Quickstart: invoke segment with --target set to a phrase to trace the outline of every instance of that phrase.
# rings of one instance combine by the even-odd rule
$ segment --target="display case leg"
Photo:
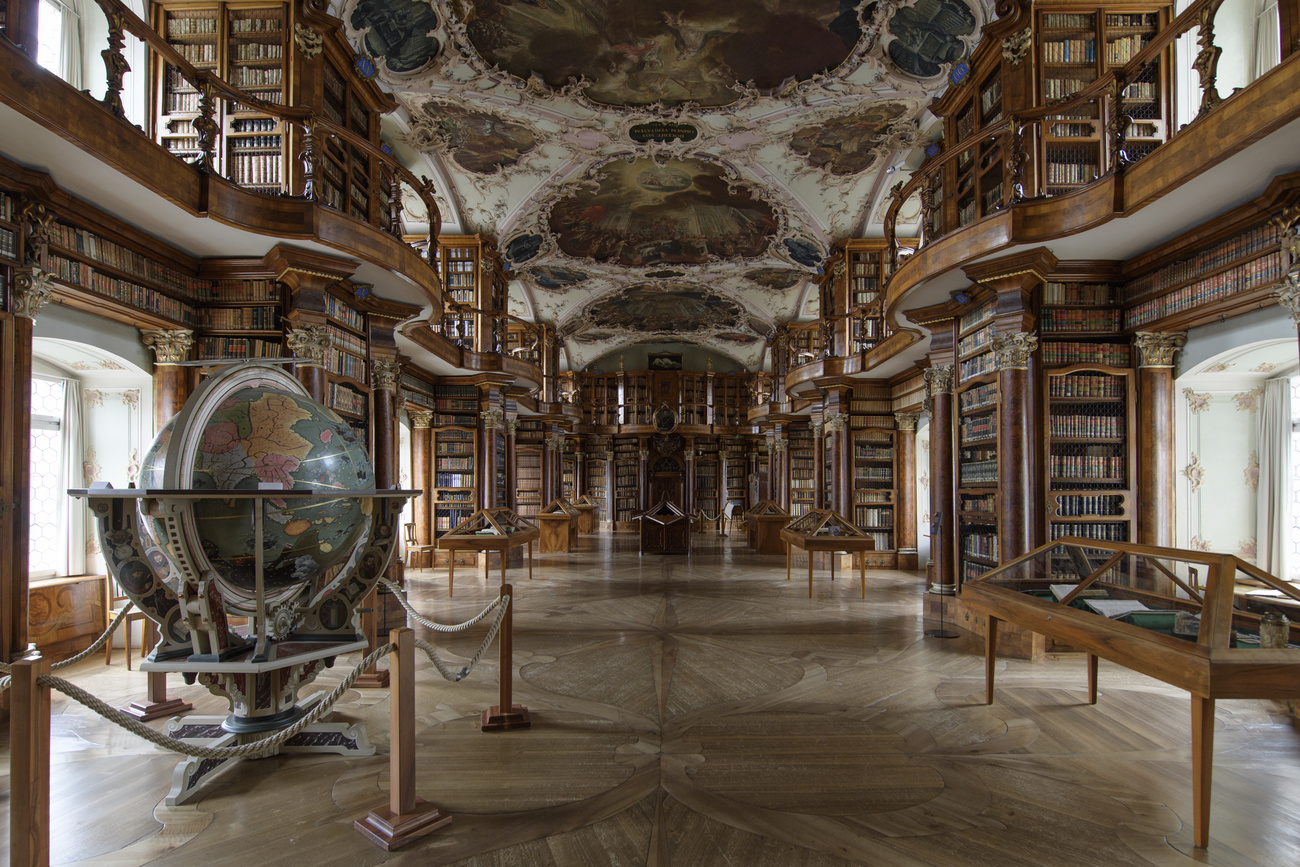
[[[1087,657],[1088,703],[1091,705],[1095,705],[1097,701],[1098,687],[1098,666],[1099,660],[1096,655],[1090,653]]]
[[[1193,694],[1191,698],[1192,706],[1192,741],[1194,837],[1194,845],[1199,848],[1207,848],[1209,840],[1209,830],[1215,713],[1215,701]]]
[[[986,682],[985,697],[985,704],[990,706],[993,702],[994,692],[995,671],[998,625],[998,618],[989,617],[987,623],[985,657],[985,678]]]

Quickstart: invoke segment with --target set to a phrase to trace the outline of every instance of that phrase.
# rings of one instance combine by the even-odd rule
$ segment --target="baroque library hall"
[[[522,865],[1296,865],[1300,854],[1300,0],[0,0],[0,731],[0,841],[12,865],[256,863]]]

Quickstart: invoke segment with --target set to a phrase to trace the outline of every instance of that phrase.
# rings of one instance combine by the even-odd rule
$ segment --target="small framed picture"
[[[652,370],[682,370],[682,355],[679,353],[648,353],[648,367]]]

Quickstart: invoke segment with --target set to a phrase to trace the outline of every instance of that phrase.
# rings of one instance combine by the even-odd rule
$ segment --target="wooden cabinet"
[[[958,407],[957,442],[958,555],[959,563],[958,575],[962,581],[977,577],[999,564],[999,517],[996,491],[999,478],[999,407],[1000,399],[992,341],[995,330],[993,322],[993,302],[991,298],[960,318],[957,349],[958,365],[957,403]]]
[[[213,300],[197,312],[195,352],[198,359],[275,358],[284,356],[282,320],[284,301],[280,285],[268,277],[226,278],[213,280]]]
[[[480,235],[466,236],[440,236],[436,256],[436,265],[443,284],[446,303],[444,315],[435,328],[448,339],[462,348],[482,353],[505,352],[507,348],[506,319],[490,314],[506,312],[508,288],[502,260],[489,240]]]
[[[432,447],[434,467],[433,514],[434,535],[438,538],[475,512],[475,489],[478,482],[476,440],[477,431],[472,427],[435,427],[432,431]]]
[[[888,383],[861,383],[855,387],[850,404],[850,428],[852,439],[851,500],[853,513],[846,517],[859,529],[873,538],[876,552],[891,552],[895,550],[894,527],[896,499],[895,492],[896,477],[895,422]]]

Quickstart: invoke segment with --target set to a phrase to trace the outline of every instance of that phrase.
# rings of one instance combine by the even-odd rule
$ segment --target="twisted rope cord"
[[[230,759],[268,756],[274,754],[283,743],[322,718],[352,685],[359,676],[370,668],[384,655],[390,652],[394,646],[390,643],[378,647],[344,678],[342,682],[298,721],[268,737],[251,743],[230,747],[212,747],[189,743],[153,729],[105,702],[75,684],[52,675],[42,675],[37,678],[38,683],[57,690],[108,720],[157,745],[174,752],[195,758],[210,759]]]
[[[379,582],[398,598],[400,603],[412,620],[433,631],[444,633],[452,633],[462,631],[480,622],[497,606],[502,604],[502,599],[507,597],[499,597],[487,606],[477,615],[472,619],[459,624],[441,624],[426,618],[422,615],[412,606],[404,592],[398,585],[385,578],[380,578]]]
[[[58,671],[73,665],[101,649],[109,639],[133,607],[133,603],[128,602],[94,643],[84,650],[71,658],[55,663],[51,667],[51,671]],[[0,694],[8,689],[12,680],[11,676],[0,677]],[[0,671],[8,673],[12,671],[12,667],[8,664],[0,662]]]
[[[416,639],[414,645],[421,650],[444,678],[451,682],[458,682],[468,676],[480,661],[496,636],[504,620],[509,607],[511,596],[505,596],[492,604],[501,608],[483,641],[467,665],[463,666],[460,672],[453,674],[438,656],[433,645],[422,639]],[[474,622],[481,618],[493,606],[489,606]],[[500,676],[510,676],[505,671]]]

